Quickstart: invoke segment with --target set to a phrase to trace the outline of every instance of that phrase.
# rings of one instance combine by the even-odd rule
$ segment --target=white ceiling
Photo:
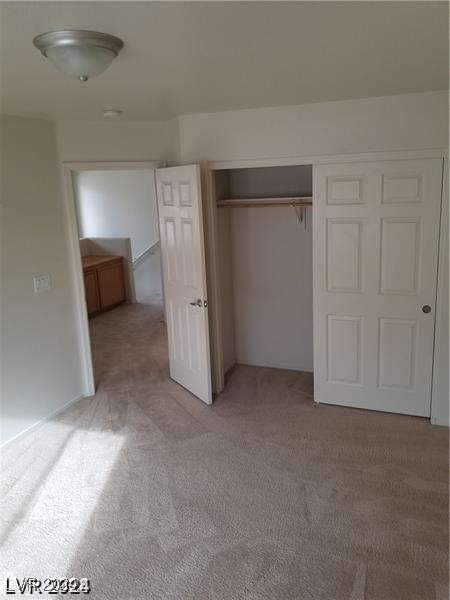
[[[92,2],[2,2],[0,8],[2,19],[2,112],[62,119],[100,119],[104,108],[121,108],[125,118],[148,120],[171,118],[177,115],[254,107],[284,105],[425,91],[448,88],[448,6],[446,2]],[[104,74],[85,83],[65,78],[32,46],[32,38],[40,33],[61,28],[92,29],[112,33],[124,39],[125,49]]]

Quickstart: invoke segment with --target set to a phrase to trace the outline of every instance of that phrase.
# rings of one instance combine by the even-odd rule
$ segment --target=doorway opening
[[[213,329],[215,354],[213,358],[215,392],[220,393],[225,387],[226,376],[239,364],[269,370],[276,379],[282,370],[290,373],[291,381],[308,381],[312,389],[313,353],[312,216],[312,164],[282,166],[246,167],[211,170],[212,191],[210,205],[215,232],[216,263],[210,260],[210,276],[215,282],[218,292],[214,301]]]
[[[66,179],[69,203],[68,213],[71,226],[73,258],[76,266],[75,291],[78,295],[78,324],[82,331],[85,395],[93,395],[100,383],[107,386],[130,373],[144,375],[149,357],[150,337],[154,336],[159,339],[162,354],[167,346],[167,336],[165,332],[158,217],[155,178],[155,169],[162,163],[128,164],[113,165],[93,163],[69,166]]]

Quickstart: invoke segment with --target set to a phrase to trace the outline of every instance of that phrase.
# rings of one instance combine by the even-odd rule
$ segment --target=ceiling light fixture
[[[99,75],[107,69],[124,45],[122,40],[109,34],[99,32],[82,30],[61,30],[41,34],[34,38],[33,42],[43,55],[53,63],[55,67],[70,77],[75,77],[82,81],[86,81],[90,78]]]

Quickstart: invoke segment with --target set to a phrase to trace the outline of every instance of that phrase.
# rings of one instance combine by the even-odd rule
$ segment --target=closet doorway
[[[220,393],[224,389],[225,376],[235,364],[308,372],[313,372],[313,329],[312,226],[312,165],[295,165],[291,166],[223,169],[212,171],[211,214],[215,224],[216,250],[215,277],[210,270],[215,287],[216,313],[212,309],[213,355],[215,393]]]
[[[237,162],[211,165],[209,215],[209,270],[211,295],[212,349],[215,393],[224,390],[225,374],[237,363],[314,371],[314,401],[322,403],[429,417],[431,408],[440,222],[442,203],[443,160],[432,152],[318,158],[302,166],[243,166]],[[293,209],[305,228],[294,229]]]

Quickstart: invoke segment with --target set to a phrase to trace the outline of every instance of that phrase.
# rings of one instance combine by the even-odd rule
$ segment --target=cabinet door
[[[95,269],[88,271],[84,271],[84,279],[85,293],[87,308],[88,315],[92,315],[100,310],[100,300],[98,292],[97,277]]]
[[[102,266],[97,269],[97,274],[101,308],[104,309],[122,302],[125,300],[125,293],[122,260]]]

